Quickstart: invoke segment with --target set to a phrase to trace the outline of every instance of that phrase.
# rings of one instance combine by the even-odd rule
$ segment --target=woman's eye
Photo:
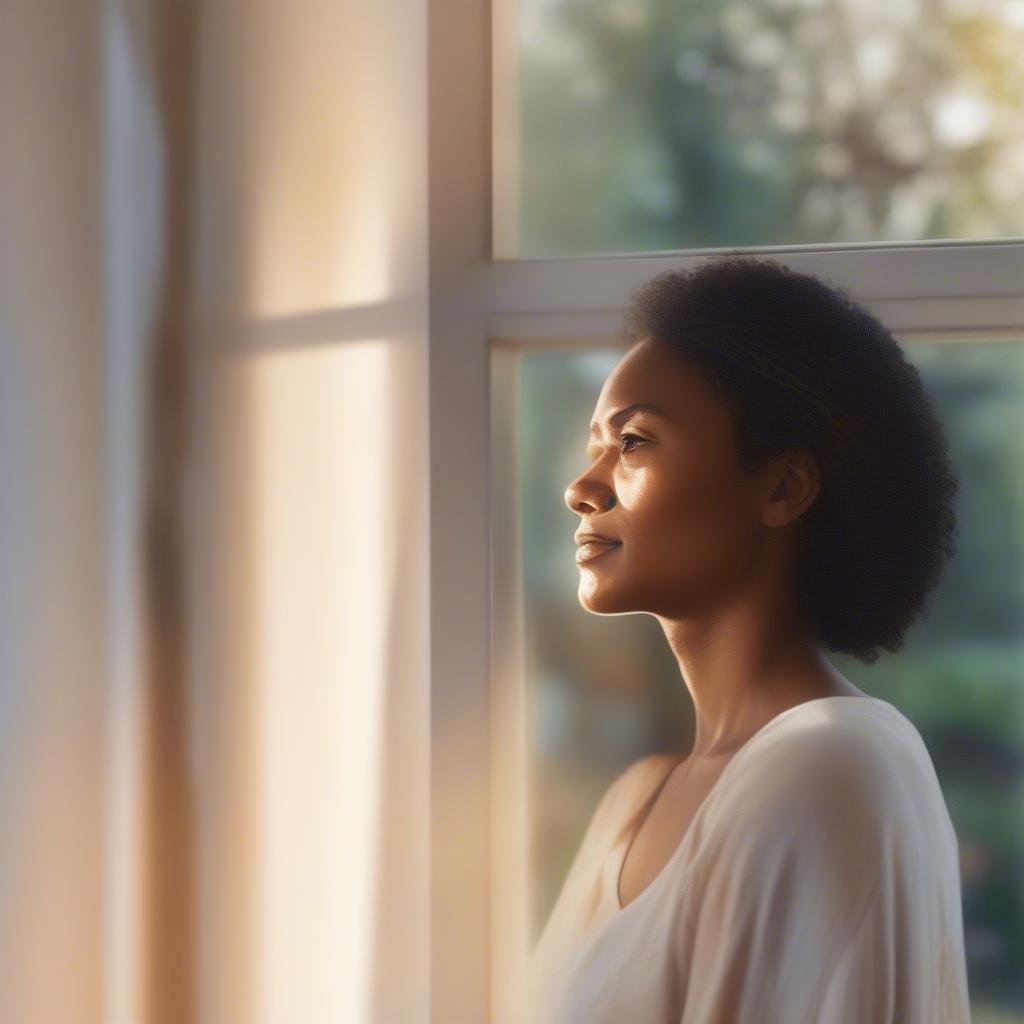
[[[622,433],[619,438],[621,451],[627,452],[635,450],[634,447],[628,447],[627,443],[629,439],[633,439],[641,444],[645,443],[645,439],[633,433]]]

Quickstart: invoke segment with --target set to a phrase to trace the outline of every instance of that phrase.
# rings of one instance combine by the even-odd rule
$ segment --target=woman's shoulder
[[[737,786],[731,788],[725,812],[738,818],[742,813],[782,817],[791,822],[822,827],[837,819],[855,820],[859,827],[890,832],[912,818],[921,819],[924,808],[931,808],[935,824],[946,831],[948,816],[931,758],[916,726],[895,706],[880,698],[848,698],[799,704],[754,742],[736,775]]]
[[[853,772],[858,778],[873,778],[910,763],[929,759],[917,727],[893,704],[876,697],[839,697],[809,701],[792,707],[769,723],[750,744],[750,760],[760,772],[774,766],[805,775],[810,783],[819,771],[827,774]]]

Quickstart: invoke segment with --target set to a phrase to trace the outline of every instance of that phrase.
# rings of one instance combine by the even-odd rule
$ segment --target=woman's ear
[[[767,526],[779,527],[798,518],[813,503],[820,491],[820,471],[816,460],[811,452],[805,448],[786,449],[772,461],[768,479],[769,495],[763,509],[762,522]]]

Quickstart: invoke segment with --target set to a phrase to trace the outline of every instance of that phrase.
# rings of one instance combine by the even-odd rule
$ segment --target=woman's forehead
[[[722,412],[719,400],[695,366],[671,351],[664,345],[652,342],[642,342],[633,347],[613,369],[606,380],[595,409],[594,421],[602,426],[616,411],[638,404],[655,406],[672,419],[706,415],[717,416]]]

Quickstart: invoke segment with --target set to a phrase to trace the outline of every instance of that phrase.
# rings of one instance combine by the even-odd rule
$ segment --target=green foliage
[[[520,70],[522,255],[533,255],[906,239],[1024,235],[1024,186],[1014,154],[1024,127],[1024,29],[993,5],[966,11],[925,5],[915,14],[849,2],[823,5],[702,0],[524,0]]]

